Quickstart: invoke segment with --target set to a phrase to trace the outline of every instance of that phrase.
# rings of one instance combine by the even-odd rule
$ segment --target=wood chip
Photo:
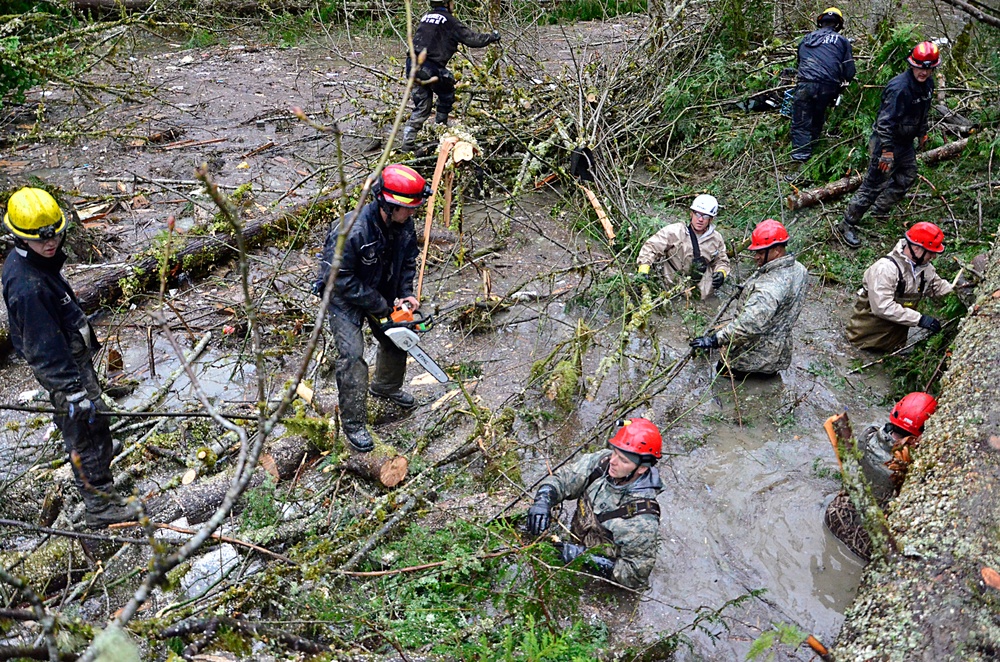
[[[995,450],[1000,451],[1000,436],[996,435],[991,435],[988,440],[989,445]]]
[[[984,566],[981,570],[981,574],[984,581],[989,587],[1000,590],[1000,573],[989,567]]]
[[[276,463],[273,457],[268,454],[263,454],[260,459],[260,464],[276,481],[280,481],[280,474]]]
[[[296,394],[303,400],[307,403],[311,404],[313,400],[314,394],[314,390],[305,384],[300,382],[296,388]]]

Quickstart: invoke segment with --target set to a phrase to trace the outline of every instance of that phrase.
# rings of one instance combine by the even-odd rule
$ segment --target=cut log
[[[354,453],[344,462],[343,467],[352,473],[366,479],[377,482],[386,487],[393,488],[404,480],[408,471],[408,461],[406,457],[399,454],[397,450],[391,446],[376,441],[375,449],[369,453]]]
[[[838,197],[855,190],[860,186],[863,180],[863,174],[857,173],[819,187],[803,190],[798,190],[786,198],[786,203],[789,209],[794,210],[805,208],[834,197]],[[965,138],[919,154],[917,158],[926,165],[931,165],[943,160],[948,160],[961,154],[969,140]]]
[[[83,310],[88,313],[94,312],[102,305],[114,302],[122,297],[124,283],[133,291],[146,289],[159,285],[159,256],[151,252],[139,254],[129,261],[113,268],[88,270],[79,278],[70,278]],[[282,213],[254,220],[246,224],[242,233],[248,247],[261,245],[272,239],[284,239],[299,234],[301,224],[314,225],[332,218],[327,214],[334,209],[333,203],[339,198],[339,191],[295,207]],[[220,262],[237,256],[236,242],[231,235],[191,237],[172,255],[168,269],[171,279],[182,272],[191,277],[204,275]],[[6,354],[11,347],[5,306],[0,306],[0,355]],[[182,236],[174,239],[178,242],[185,241]]]
[[[847,611],[845,624],[832,655],[838,660],[998,660],[1000,636],[996,623],[1000,592],[990,584],[991,570],[1000,570],[1000,508],[1000,397],[1000,293],[1000,261],[994,257],[978,290],[976,304],[962,322],[942,384],[936,412],[929,419],[899,496],[888,506],[888,523],[901,551],[867,565],[855,601]],[[995,242],[993,256],[1000,249]]]
[[[147,505],[147,510],[153,519],[160,522],[170,522],[184,516],[191,525],[207,521],[222,501],[232,481],[232,471],[187,486],[152,498]],[[304,437],[292,436],[279,439],[266,452],[251,480],[248,490],[261,486],[267,476],[276,472],[281,480],[288,480],[294,475],[310,447]],[[234,514],[238,513],[244,505],[242,499],[233,509]]]

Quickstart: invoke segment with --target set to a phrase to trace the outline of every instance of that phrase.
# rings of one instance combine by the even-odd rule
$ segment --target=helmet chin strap
[[[908,247],[910,248],[910,252],[914,259],[914,263],[918,266],[924,265],[927,261],[928,253],[931,253],[927,249],[921,246],[921,254],[919,258],[917,257],[916,250],[916,244],[907,238]]]

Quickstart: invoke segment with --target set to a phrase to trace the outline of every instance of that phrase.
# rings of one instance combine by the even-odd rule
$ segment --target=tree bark
[[[1000,629],[995,625],[1000,614],[1000,591],[986,582],[999,586],[994,571],[1000,570],[1000,508],[1000,397],[1000,293],[1000,260],[994,259],[978,292],[978,301],[964,320],[953,346],[950,366],[944,376],[938,408],[929,421],[899,497],[890,504],[888,523],[902,553],[874,560],[867,567],[855,601],[849,609],[834,654],[837,660],[996,660],[1000,654]],[[997,255],[1000,245],[994,244],[993,255]]]
[[[962,0],[943,0],[944,2],[965,12],[980,21],[996,28],[1000,28],[1000,19],[991,15],[985,13],[978,8]]]
[[[786,204],[791,211],[811,206],[833,197],[837,197],[856,190],[861,184],[863,180],[863,173],[857,173],[822,186],[810,189],[798,191],[786,197]],[[967,138],[946,144],[938,148],[919,154],[917,158],[926,165],[931,165],[943,160],[948,160],[961,154],[968,142]]]

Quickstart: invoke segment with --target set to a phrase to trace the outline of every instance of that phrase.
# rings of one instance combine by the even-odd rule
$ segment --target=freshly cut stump
[[[368,453],[354,453],[344,462],[344,468],[354,474],[369,480],[377,482],[388,488],[395,487],[404,480],[408,472],[408,460],[390,445],[376,442],[375,449]]]

